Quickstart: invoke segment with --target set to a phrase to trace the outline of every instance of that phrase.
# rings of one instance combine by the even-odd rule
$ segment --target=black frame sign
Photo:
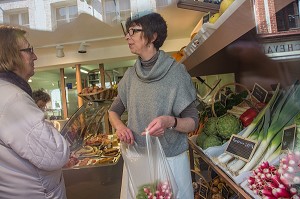
[[[223,198],[228,199],[229,197],[229,190],[228,189],[224,184],[221,191],[221,193],[223,197]]]
[[[281,150],[288,150],[293,151],[294,149],[295,141],[296,131],[297,127],[295,123],[294,125],[289,126],[284,128],[283,130],[282,139],[282,146]]]
[[[226,107],[227,96],[225,94],[221,93],[220,96],[220,104],[224,107]]]
[[[255,82],[253,89],[252,94],[251,94],[254,98],[260,102],[264,103],[267,97],[268,93],[268,91],[263,88],[263,87],[256,83]]]
[[[209,190],[207,186],[202,183],[200,183],[199,194],[200,198],[202,199],[206,199],[208,194],[208,190]]]
[[[257,142],[247,138],[243,138],[242,136],[236,135],[232,135],[226,148],[225,152],[230,154],[246,162],[249,162],[253,155],[257,146]]]
[[[210,12],[207,13],[207,14],[203,16],[203,19],[202,24],[209,22],[210,14]]]

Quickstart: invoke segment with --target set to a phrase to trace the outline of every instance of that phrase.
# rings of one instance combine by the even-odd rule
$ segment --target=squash
[[[172,54],[172,56],[178,63],[184,56],[184,48],[187,46],[182,47],[179,51],[178,51]]]

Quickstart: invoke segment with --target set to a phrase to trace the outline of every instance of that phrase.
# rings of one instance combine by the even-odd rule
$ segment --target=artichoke
[[[239,118],[238,118],[231,114],[226,114],[218,118],[217,124],[216,128],[219,136],[224,139],[227,140],[231,137],[232,134],[236,134],[240,132],[242,130],[242,126],[240,121]]]
[[[222,140],[216,136],[212,135],[208,136],[205,140],[203,144],[203,147],[202,147],[204,150],[210,147],[222,145]]]
[[[217,124],[218,118],[216,117],[212,117],[208,118],[208,119],[204,126],[203,132],[207,135],[209,136],[210,135],[217,135]]]
[[[200,147],[203,148],[203,144],[205,139],[208,137],[205,133],[202,133],[198,135],[196,140],[196,144]]]

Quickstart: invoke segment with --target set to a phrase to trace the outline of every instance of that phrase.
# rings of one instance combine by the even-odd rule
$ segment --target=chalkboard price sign
[[[226,149],[225,152],[230,154],[244,161],[249,162],[257,146],[257,142],[249,139],[248,138],[244,138],[238,135],[232,135],[230,139]]]
[[[255,83],[253,88],[252,95],[254,98],[260,102],[264,103],[267,97],[268,93],[268,91],[266,90],[258,84],[256,83]]]
[[[221,191],[223,198],[228,199],[229,197],[229,192],[228,188],[224,185],[222,188],[222,191]]]
[[[207,14],[203,16],[203,20],[202,24],[207,23],[209,20],[210,16],[210,12],[207,13]]]
[[[208,194],[208,187],[205,185],[201,183],[200,186],[199,192],[200,198],[206,199]]]
[[[282,150],[288,150],[292,151],[294,150],[295,138],[296,130],[296,126],[295,124],[284,128],[283,130],[282,141]]]

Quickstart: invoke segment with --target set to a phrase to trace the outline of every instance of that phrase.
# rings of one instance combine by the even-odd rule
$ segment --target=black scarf
[[[4,80],[5,81],[9,82],[17,86],[27,93],[29,95],[32,97],[32,90],[29,84],[23,79],[13,72],[9,71],[5,72],[1,72],[0,75],[0,79]]]

